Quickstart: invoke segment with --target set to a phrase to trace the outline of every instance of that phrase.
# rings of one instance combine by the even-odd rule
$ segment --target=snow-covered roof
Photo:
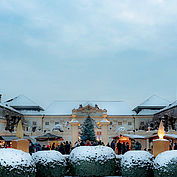
[[[147,137],[145,136],[139,135],[129,134],[122,134],[123,136],[128,137],[134,139],[143,139]]]
[[[37,104],[35,102],[23,95],[20,95],[16,97],[5,102],[4,103],[4,104],[14,108],[15,109],[21,112],[25,111],[23,110],[28,111],[43,111],[44,109]]]
[[[141,102],[140,106],[167,106],[169,103],[169,101],[156,95],[154,95],[152,96],[147,99],[142,103]]]
[[[133,109],[134,112],[135,110],[137,114],[138,113],[143,109],[149,109],[154,110],[152,109],[159,110],[163,108],[168,105],[169,105],[170,102],[167,100],[160,97],[156,95],[154,95],[152,96],[147,99],[142,103]],[[147,114],[149,114],[148,112]]]
[[[159,110],[146,109],[142,109],[137,115],[153,115],[159,111]]]
[[[9,106],[2,103],[0,103],[0,107],[3,107],[14,112],[21,114],[20,112],[13,108]]]
[[[32,115],[30,116],[34,115],[38,115],[41,116],[45,114],[45,112],[44,111],[40,111],[28,110],[21,110],[20,113],[27,116],[28,115]]]
[[[73,109],[78,109],[80,104],[82,104],[83,107],[88,105],[95,106],[96,103],[100,109],[106,109],[108,115],[133,115],[133,111],[131,111],[131,110],[125,102],[121,101],[55,101],[46,109],[45,114],[48,115],[71,115]]]
[[[177,135],[175,134],[165,134],[165,137],[170,138],[172,138],[177,139]]]
[[[159,113],[172,108],[177,106],[177,100],[175,101],[171,104],[170,104],[164,108],[157,112],[158,113]]]
[[[8,104],[10,106],[40,106],[38,105],[30,99],[23,95],[20,95],[16,97],[5,102],[5,104]]]

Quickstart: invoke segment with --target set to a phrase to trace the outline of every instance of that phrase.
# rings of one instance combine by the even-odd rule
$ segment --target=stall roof
[[[4,141],[9,141],[18,140],[19,138],[15,136],[1,136]],[[32,141],[33,143],[34,139],[32,139],[32,138],[28,136],[24,136],[23,140],[24,139],[28,139]]]
[[[132,134],[122,134],[122,136],[128,137],[132,139],[145,139],[147,137],[145,136]]]

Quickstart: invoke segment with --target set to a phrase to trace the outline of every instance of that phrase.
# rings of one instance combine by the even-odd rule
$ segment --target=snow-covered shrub
[[[66,160],[64,156],[59,152],[54,150],[50,150],[52,151],[39,151],[33,154],[32,156],[36,164],[37,173],[37,177],[57,177],[64,176],[66,172]]]
[[[71,173],[71,171],[69,161],[69,155],[63,155],[66,161],[66,176],[72,176]]]
[[[153,154],[152,156],[149,152],[143,151],[127,151],[122,157],[121,164],[122,176],[133,177],[152,177],[153,175],[153,163],[154,159]]]
[[[0,177],[35,177],[35,164],[33,161],[32,157],[27,153],[20,150],[12,149],[8,148],[10,149],[0,149]]]
[[[116,168],[115,175],[117,176],[121,176],[121,163],[122,155],[116,155]]]
[[[104,146],[82,146],[75,148],[70,154],[70,158],[71,172],[72,176],[105,176],[114,175],[116,166],[116,156],[114,152],[111,148]]]
[[[172,150],[170,151],[166,151],[161,153],[155,158],[154,165],[154,176],[157,177],[168,177],[166,176],[175,177],[177,176],[177,150]]]

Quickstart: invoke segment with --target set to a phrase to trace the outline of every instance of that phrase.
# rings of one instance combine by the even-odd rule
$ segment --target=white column
[[[106,146],[108,142],[108,125],[111,123],[105,118],[101,121],[100,122],[100,123],[102,131],[102,141]]]
[[[75,119],[74,118],[69,122],[71,126],[71,130],[72,136],[71,134],[72,138],[72,142],[73,146],[74,144],[78,139],[78,128],[79,122]]]

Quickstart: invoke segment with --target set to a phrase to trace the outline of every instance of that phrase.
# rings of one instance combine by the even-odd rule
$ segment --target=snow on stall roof
[[[11,166],[13,168],[18,168],[18,166],[31,167],[29,166],[34,165],[34,163],[29,153],[24,152],[20,150],[14,149],[10,149],[10,148],[8,149],[0,149],[0,165],[3,166]]]
[[[78,109],[80,104],[82,104],[83,107],[88,105],[89,103],[91,106],[95,106],[96,103],[100,109],[106,109],[108,115],[133,115],[133,112],[128,106],[125,102],[121,101],[55,101],[47,108],[45,112],[47,116],[48,115],[68,115],[72,114],[72,110],[74,109]]]
[[[159,141],[170,141],[166,139],[156,139],[151,141],[154,141],[152,142]]]
[[[10,106],[40,106],[38,105],[30,99],[23,95],[20,95],[16,97],[5,102],[5,104],[8,104]]]
[[[173,161],[177,161],[177,150],[169,150],[171,151],[166,151],[159,154],[157,156],[155,159],[154,164],[155,169],[161,168],[162,167],[166,167],[171,161],[173,158]]]
[[[70,160],[74,163],[76,163],[82,160],[87,161],[89,161],[93,159],[96,161],[102,160],[100,161],[105,161],[109,159],[114,159],[116,156],[115,152],[110,148],[106,146],[79,146],[81,147],[77,147],[71,151],[70,156]]]
[[[140,106],[165,106],[169,104],[169,101],[156,95],[153,95],[147,99],[142,103],[141,102]]]
[[[147,136],[136,135],[132,134],[122,134],[123,136],[128,137],[134,139],[143,139]]]
[[[39,151],[32,154],[32,156],[34,160],[37,164],[37,162],[42,162],[42,164],[46,165],[50,162],[65,162],[65,158],[60,152],[53,150],[47,151],[48,150],[44,151]]]
[[[175,134],[165,134],[166,137],[173,138],[177,139],[177,135]]]

